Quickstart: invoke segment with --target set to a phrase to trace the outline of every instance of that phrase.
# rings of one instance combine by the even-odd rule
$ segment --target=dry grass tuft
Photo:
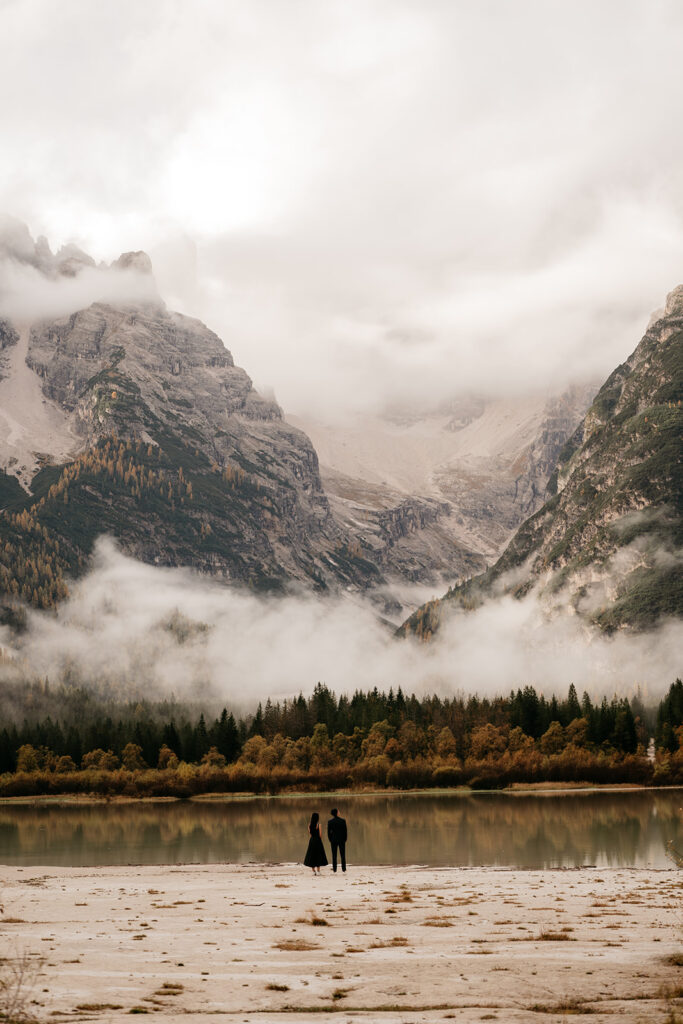
[[[86,1011],[117,1010],[122,1009],[121,1004],[103,1003],[83,1003],[77,1005],[75,1009],[79,1011]]]
[[[413,902],[413,897],[409,890],[402,890],[397,893],[391,893],[386,896],[385,901],[386,902],[397,904],[402,903],[409,903]]]
[[[274,944],[273,948],[283,951],[307,951],[319,949],[319,945],[304,939],[289,939],[287,940],[282,940]]]
[[[299,917],[295,919],[295,923],[300,924],[307,924],[320,927],[329,925],[329,922],[324,918],[318,915],[311,909],[308,917]],[[333,909],[332,907],[327,909]]]
[[[164,982],[154,994],[156,996],[168,997],[171,996],[173,997],[181,995],[184,990],[184,986],[180,983]]]
[[[379,940],[372,943],[370,947],[372,949],[398,947],[406,947],[409,943],[407,938],[403,936],[396,936],[389,940],[385,941],[381,941]]]
[[[565,999],[558,1003],[553,1005],[541,1004],[534,1004],[528,1008],[532,1012],[547,1014],[567,1015],[591,1015],[597,1012],[596,1010],[574,998],[569,999]]]

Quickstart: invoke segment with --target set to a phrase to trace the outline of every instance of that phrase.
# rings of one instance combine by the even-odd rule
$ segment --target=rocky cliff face
[[[387,575],[435,587],[483,571],[499,555],[516,527],[543,503],[548,481],[562,446],[578,426],[597,388],[575,386],[558,398],[529,397],[523,400],[493,400],[475,396],[455,401],[431,412],[365,418],[352,425],[326,425],[312,420],[297,420],[312,438],[321,458],[321,476],[336,520],[358,538]]]
[[[683,608],[680,556],[681,536],[681,474],[680,443],[683,427],[683,287],[670,294],[664,314],[653,322],[635,351],[604,383],[578,429],[564,446],[548,486],[553,496],[521,526],[496,564],[485,573],[452,590],[442,599],[423,607],[404,624],[403,631],[430,636],[450,607],[481,603],[497,586],[523,597],[534,586],[546,601],[581,614],[606,629],[647,626],[667,614],[681,615]]]
[[[103,273],[109,291],[118,289],[118,274],[135,275],[136,301],[96,302],[68,316],[19,325],[0,322],[0,502],[4,510],[0,518],[0,589],[46,607],[63,596],[65,576],[82,571],[97,536],[106,532],[116,537],[124,550],[141,559],[163,565],[188,565],[221,578],[272,591],[299,582],[322,589],[340,584],[364,587],[382,578],[380,569],[335,522],[320,480],[316,453],[306,434],[285,422],[278,404],[260,395],[216,335],[198,321],[168,311],[157,295],[153,282],[139,284],[152,270],[144,253],[127,253],[104,271],[73,247],[53,256],[45,242],[35,243],[14,224],[0,255],[49,278]]]
[[[85,452],[113,438],[137,444],[134,465],[141,457],[137,449],[145,446],[144,460],[167,460],[169,474],[181,474],[193,492],[167,516],[131,502],[125,522],[120,520],[115,531],[131,554],[166,564],[191,564],[205,571],[257,584],[308,578],[322,586],[330,572],[318,557],[340,540],[320,482],[316,453],[306,435],[285,423],[277,404],[260,396],[218,338],[200,322],[167,311],[161,304],[132,309],[96,304],[67,318],[32,326],[26,363],[39,376],[44,396],[67,413],[74,432],[82,439]],[[44,473],[35,483],[36,495],[53,474]]]
[[[480,414],[467,421],[459,430],[460,448],[455,456],[439,465],[433,474],[441,495],[451,503],[461,524],[462,539],[481,552],[489,564],[497,558],[517,527],[543,504],[549,479],[562,447],[580,422],[596,390],[592,385],[572,387],[558,396],[526,403],[489,401],[484,403]]]
[[[8,320],[0,319],[0,381],[7,375],[9,364],[9,350],[18,342],[19,338],[18,332],[14,328]]]

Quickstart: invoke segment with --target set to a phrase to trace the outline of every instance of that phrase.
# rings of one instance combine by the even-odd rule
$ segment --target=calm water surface
[[[0,864],[90,866],[94,865],[234,862],[301,862],[306,849],[308,820],[313,809],[319,811],[324,822],[334,801],[349,824],[348,861],[365,864],[491,865],[536,868],[583,865],[670,867],[665,848],[670,839],[683,848],[682,791],[578,792],[556,794],[457,793],[388,795],[312,796],[159,803],[76,805],[0,805]]]

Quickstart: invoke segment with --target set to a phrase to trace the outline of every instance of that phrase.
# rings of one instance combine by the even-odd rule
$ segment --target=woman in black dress
[[[310,838],[304,860],[304,865],[312,868],[314,874],[320,874],[320,866],[326,866],[328,862],[322,839],[318,813],[314,812],[311,817],[308,829]]]

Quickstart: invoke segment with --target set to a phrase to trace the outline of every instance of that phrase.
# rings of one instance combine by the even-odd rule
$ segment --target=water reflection
[[[362,864],[500,865],[539,868],[587,864],[625,866],[669,866],[664,850],[668,839],[683,847],[683,827],[678,813],[683,797],[681,791],[546,794],[454,794],[356,795],[336,798],[350,828],[349,860]],[[7,864],[72,865],[300,861],[305,851],[307,822],[312,810],[319,810],[324,821],[332,804],[329,797],[304,796],[266,799],[231,799],[200,802],[76,805],[0,805],[0,862]]]

